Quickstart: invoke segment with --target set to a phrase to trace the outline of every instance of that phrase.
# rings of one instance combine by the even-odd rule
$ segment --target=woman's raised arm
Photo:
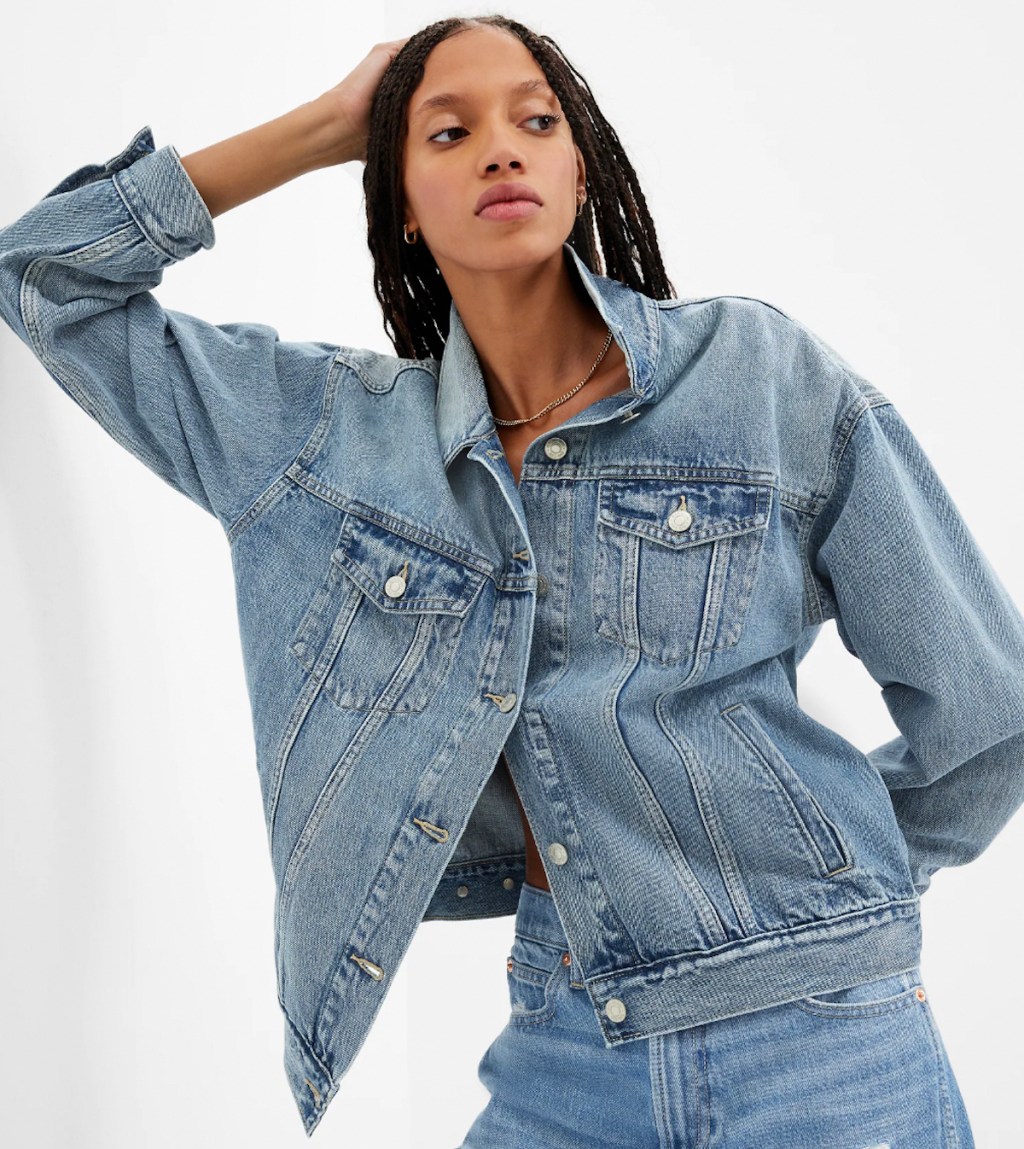
[[[377,44],[342,82],[316,99],[270,121],[183,157],[180,161],[205,202],[212,217],[259,196],[308,171],[354,160],[364,160],[373,93],[392,58],[404,43],[405,39]]]
[[[78,167],[19,218],[0,228],[0,316],[59,384],[107,432],[159,476],[230,527],[294,459],[316,427],[337,345],[314,342],[282,342],[273,326],[254,322],[215,324],[193,315],[163,308],[153,293],[166,269],[216,242],[212,216],[312,168],[364,157],[372,94],[401,41],[375,46],[346,79],[314,101],[268,123],[182,159],[171,144],[158,149],[147,125],[109,162]]]

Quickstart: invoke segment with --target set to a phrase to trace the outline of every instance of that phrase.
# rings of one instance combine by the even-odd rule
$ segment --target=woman
[[[363,1040],[419,921],[517,914],[507,973],[512,1013],[479,1067],[492,1098],[466,1135],[464,1148],[709,1145],[972,1146],[965,1107],[921,984],[919,899],[936,869],[975,858],[1024,801],[1024,624],[893,405],[812,334],[769,305],[736,297],[673,299],[636,177],[589,91],[552,42],[503,17],[440,21],[405,41],[376,47],[341,85],[285,117],[183,159],[142,132],[110,163],[78,170],[0,235],[0,309],[61,385],[142,461],[219,519],[230,542],[278,901],[274,933],[288,1077],[308,1134],[315,1129]],[[376,287],[398,358],[326,344],[284,344],[264,325],[213,325],[160,307],[150,292],[167,265],[213,243],[212,217],[307,170],[362,157]],[[902,736],[866,756],[795,705],[794,669],[828,617],[880,683]]]

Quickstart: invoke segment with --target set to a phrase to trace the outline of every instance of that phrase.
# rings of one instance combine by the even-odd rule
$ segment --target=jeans
[[[524,882],[518,904],[513,945],[507,960],[510,1019],[480,1060],[478,1075],[491,1097],[470,1128],[460,1149],[829,1149],[974,1149],[974,1140],[962,1098],[922,984],[919,967],[898,974],[706,1024],[606,1047],[550,893]]]

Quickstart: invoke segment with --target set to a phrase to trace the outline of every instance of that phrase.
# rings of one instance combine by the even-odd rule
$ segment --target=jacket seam
[[[793,317],[780,307],[761,298],[732,293],[723,293],[704,297],[685,297],[654,301],[662,311],[676,309],[680,307],[731,299],[735,299],[754,302],[772,310],[790,322],[794,322]]]
[[[283,494],[291,484],[287,474],[304,454],[326,418],[326,399],[329,382],[338,360],[337,356],[332,356],[328,363],[320,390],[320,412],[314,425],[298,449],[285,466],[276,472],[225,531],[229,545],[233,545]]]
[[[741,937],[732,937],[720,945],[698,950],[685,951],[655,960],[596,974],[586,983],[599,989],[609,981],[620,983],[631,978],[647,976],[652,969],[664,969],[676,963],[693,959],[702,960],[725,954],[750,952],[760,944],[775,939],[799,945],[801,935],[878,914],[887,914],[887,922],[919,917],[919,896],[898,898],[884,896],[878,901],[859,904],[854,908],[824,917],[814,917],[776,929],[763,930],[759,933]]]
[[[515,869],[525,859],[525,849],[518,852],[484,856],[476,858],[450,862],[442,873],[442,879],[466,876],[480,876],[508,868],[510,863]]]
[[[33,319],[29,319],[30,310],[28,306],[29,293],[40,266],[52,263],[83,266],[127,249],[132,245],[121,238],[133,229],[130,223],[120,225],[112,231],[97,239],[58,255],[48,253],[40,255],[28,263],[22,276],[19,291],[19,310],[22,323],[30,338],[32,348],[40,358],[46,357],[41,331],[36,326],[34,309],[30,309]]]
[[[127,250],[132,244],[118,241],[124,236],[136,237],[131,223],[120,226],[105,236],[63,254],[57,259],[48,254],[39,256],[28,264],[22,277],[19,293],[19,310],[22,323],[29,338],[29,344],[42,364],[82,409],[122,448],[134,455],[140,450],[126,430],[126,425],[116,407],[112,407],[98,395],[81,386],[76,378],[75,361],[70,359],[70,374],[60,369],[60,361],[51,355],[46,344],[34,301],[39,293],[34,290],[34,284],[42,269],[53,263],[63,263],[72,266],[85,266],[112,253]],[[166,468],[159,456],[147,451],[138,455],[154,473],[185,494],[173,471]]]
[[[826,621],[826,615],[819,589],[812,570],[808,544],[813,527],[821,511],[828,503],[834,492],[841,466],[849,444],[864,413],[873,407],[891,404],[891,400],[880,392],[876,391],[869,395],[860,394],[847,408],[841,418],[831,444],[822,489],[828,488],[825,493],[815,496],[813,509],[806,513],[800,540],[801,565],[809,602],[812,624],[819,625]]]
[[[332,1076],[322,1056],[310,1041],[306,1039],[296,1025],[284,1003],[279,998],[279,1004],[290,1029],[293,1035],[310,1058],[314,1061],[324,1074],[328,1081],[334,1082]]]

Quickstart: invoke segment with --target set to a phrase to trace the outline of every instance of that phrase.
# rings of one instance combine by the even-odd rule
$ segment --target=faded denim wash
[[[166,268],[214,244],[213,220],[172,145],[157,150],[146,126],[109,162],[77,169],[0,234],[0,313],[59,385],[121,445],[222,524],[230,552],[276,896],[275,957],[288,1080],[307,1134],[312,1134],[364,1040],[420,921],[515,914],[525,873],[524,833],[512,792],[494,767],[503,747],[536,837],[587,1001],[608,1048],[914,970],[922,951],[919,898],[938,869],[976,859],[1024,801],[1024,621],[895,405],[804,326],[768,303],[739,296],[656,301],[588,269],[568,242],[563,254],[625,353],[631,387],[597,401],[529,444],[517,486],[498,439],[477,357],[454,305],[443,359],[415,361],[332,343],[284,342],[264,323],[215,324],[161,306],[153,294]],[[867,754],[799,708],[796,668],[828,619],[878,683],[900,735]]]
[[[606,1048],[585,990],[582,971],[574,960],[550,892],[524,882],[507,964],[508,1022],[479,1060],[478,1077],[490,1095],[458,1149],[781,1149],[976,1149],[961,1094],[917,968],[833,992],[819,993],[765,1009]]]

